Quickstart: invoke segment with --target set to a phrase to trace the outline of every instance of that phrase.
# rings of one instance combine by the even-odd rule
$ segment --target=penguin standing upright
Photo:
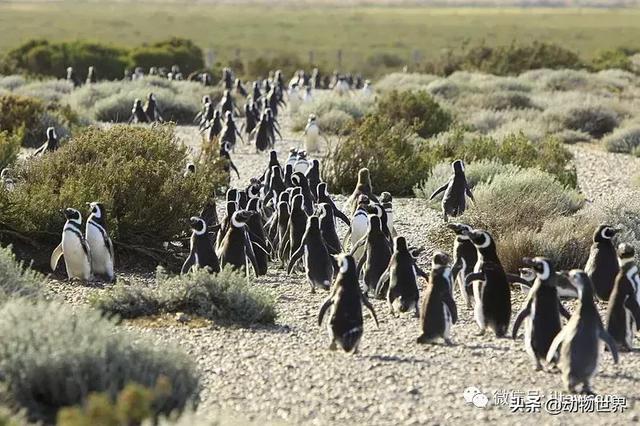
[[[235,171],[238,179],[240,179],[239,171],[233,162],[230,155],[231,145],[229,142],[224,141],[220,143],[219,157],[225,160],[224,168],[225,172],[229,173],[229,181],[231,178],[230,174],[231,170]]]
[[[220,263],[215,251],[211,240],[207,234],[207,224],[201,217],[190,217],[190,222],[192,233],[190,240],[190,253],[183,265],[181,271],[182,274],[186,274],[193,268],[206,268],[209,272],[216,273],[220,271]]]
[[[144,111],[146,115],[151,122],[164,122],[154,94],[153,93],[149,93],[145,106]]]
[[[278,256],[283,268],[288,261],[288,257],[286,251],[286,246],[289,238],[288,229],[290,218],[289,204],[285,201],[279,201],[277,205],[277,220],[276,224],[277,228],[277,234]],[[286,196],[286,193],[281,194]]]
[[[474,272],[466,276],[465,285],[473,284],[475,302],[474,309],[474,315],[480,330],[480,334],[484,333],[487,327],[491,328],[497,337],[503,337],[507,331],[511,315],[511,296],[510,285],[503,267],[498,257],[495,242],[489,233],[483,230],[476,229],[466,233],[478,251],[478,260],[474,268]]]
[[[462,215],[466,208],[466,200],[465,195],[474,200],[471,190],[467,182],[464,170],[464,164],[462,160],[457,160],[452,163],[453,174],[448,182],[434,192],[429,199],[431,200],[436,197],[439,193],[444,192],[442,203],[442,210],[444,221],[447,222],[449,216],[454,217]]]
[[[329,349],[336,350],[338,344],[346,352],[353,353],[357,351],[363,332],[363,325],[362,304],[369,310],[378,327],[378,320],[372,305],[360,291],[355,262],[351,255],[340,255],[338,259],[339,272],[331,289],[331,294],[324,302],[320,309],[318,320],[319,325],[322,325],[323,318],[329,308],[331,308],[328,325],[331,341]]]
[[[618,351],[614,340],[604,328],[600,317],[594,302],[593,286],[588,276],[584,271],[572,270],[569,275],[572,283],[579,292],[579,302],[569,321],[553,340],[546,357],[547,362],[552,362],[560,346],[560,353],[558,365],[562,373],[563,383],[569,392],[576,392],[576,386],[582,383],[582,393],[592,394],[591,385],[591,380],[596,372],[600,355],[600,340],[604,341],[612,354],[614,363],[618,363]]]
[[[91,258],[91,269],[94,275],[104,276],[111,282],[115,280],[114,267],[114,250],[112,242],[108,235],[106,223],[106,209],[102,203],[94,202],[89,203],[90,209],[90,215],[87,221],[85,234],[86,240],[90,250]]]
[[[146,115],[141,99],[135,99],[133,104],[132,113],[128,121],[129,124],[134,123],[150,123],[150,118]]]
[[[542,365],[540,361],[545,359],[555,336],[561,331],[560,313],[568,319],[569,315],[559,300],[556,287],[560,282],[557,278],[553,265],[549,259],[541,257],[535,258],[524,258],[523,263],[532,268],[536,274],[536,279],[532,288],[529,292],[523,308],[517,315],[513,326],[512,337],[516,338],[519,327],[525,320],[525,349],[535,364],[535,370],[542,370]]]
[[[369,217],[369,228],[367,233],[352,249],[352,253],[360,246],[364,246],[364,253],[358,264],[358,277],[361,270],[367,290],[368,291],[375,291],[380,278],[385,271],[391,259],[392,252],[387,238],[382,229],[380,218],[374,214]],[[386,294],[388,289],[388,282],[384,282],[379,294]]]
[[[593,243],[590,250],[590,254],[585,267],[585,271],[589,277],[595,288],[595,293],[598,299],[602,301],[608,301],[614,285],[615,280],[619,270],[618,260],[613,240],[618,230],[608,225],[600,225],[595,232],[593,238]]]
[[[292,198],[287,232],[288,236],[287,241],[283,241],[284,245],[284,254],[287,261],[291,258],[291,255],[297,251],[300,246],[306,229],[307,219],[307,215],[303,206],[303,195],[297,195]]]
[[[477,250],[474,244],[472,243],[468,234],[473,229],[469,225],[458,223],[453,223],[446,226],[456,234],[453,250],[454,255],[452,271],[452,281],[455,285],[457,281],[460,293],[465,303],[467,308],[471,308],[471,302],[473,295],[473,287],[465,285],[465,277],[472,272],[477,262],[478,258]]]
[[[53,271],[56,270],[60,257],[64,257],[65,265],[68,278],[72,280],[77,279],[87,281],[91,278],[91,258],[90,249],[82,233],[82,218],[79,211],[68,207],[64,212],[66,219],[62,234],[62,241],[54,250],[51,256],[50,262],[50,266]]]
[[[33,154],[33,156],[39,156],[47,152],[53,152],[57,150],[59,146],[58,143],[58,139],[54,127],[48,127],[46,133],[46,140],[43,145],[40,146]]]
[[[297,160],[298,156],[298,151],[295,147],[291,147],[289,150],[289,154],[285,163],[285,167],[289,165],[293,168]]]
[[[373,193],[372,185],[369,171],[366,167],[359,170],[358,177],[358,181],[355,188],[353,192],[346,202],[345,205],[345,209],[352,215],[358,207],[360,195],[365,195],[373,202],[378,203],[378,199]]]
[[[606,315],[607,323],[607,331],[622,351],[628,351],[633,349],[633,340],[640,324],[640,309],[639,300],[640,278],[638,274],[638,268],[634,261],[635,251],[634,247],[629,244],[625,243],[618,246],[618,255],[620,267],[609,301]]]
[[[291,179],[293,184],[297,187],[301,187],[301,193],[303,197],[303,205],[306,213],[309,215],[313,214],[314,207],[313,204],[313,196],[309,187],[308,181],[306,177],[303,173],[299,172],[294,172]]]
[[[351,223],[348,217],[341,211],[337,207],[329,195],[326,182],[320,182],[317,187],[317,204],[325,203],[329,205],[333,211],[333,216],[341,220],[345,225],[350,226]]]
[[[432,267],[421,308],[420,317],[421,329],[422,333],[417,339],[417,343],[431,343],[436,337],[442,337],[446,345],[451,345],[450,335],[452,325],[457,322],[457,308],[450,290],[452,285],[451,280],[451,269],[449,265],[449,256],[442,252],[436,251],[433,256],[432,261]]]
[[[419,291],[417,283],[417,276],[419,275],[428,280],[428,275],[424,272],[415,264],[415,260],[409,251],[405,237],[396,237],[394,241],[394,250],[391,259],[387,268],[378,281],[375,292],[378,295],[380,295],[386,281],[389,280],[388,290],[386,295],[388,304],[392,314],[395,315],[397,311],[403,313],[413,309],[417,317],[419,308],[418,304],[419,296]]]
[[[215,110],[213,116],[213,117],[208,123],[205,129],[208,129],[207,136],[207,140],[212,143],[214,140],[219,138],[223,128],[221,115],[219,110]]]
[[[315,114],[311,114],[308,118],[307,124],[304,130],[305,142],[305,150],[311,153],[319,151],[319,143],[320,130],[316,118]]]
[[[384,208],[386,215],[386,225],[390,232],[390,235],[392,239],[396,237],[397,233],[393,225],[393,217],[394,219],[393,210],[393,202],[392,197],[390,193],[385,191],[380,194],[380,205]]]
[[[79,87],[81,84],[80,80],[77,76],[73,68],[71,67],[67,67],[67,74],[66,79],[67,81],[72,83],[74,87]]]
[[[363,194],[358,198],[358,207],[353,214],[350,223],[350,230],[348,234],[350,237],[350,246],[354,247],[358,241],[366,235],[369,225],[368,211],[369,203],[369,198]],[[364,248],[361,247],[351,253],[358,263],[364,252]]]
[[[253,267],[254,271],[258,270],[256,259],[247,230],[247,223],[253,213],[243,210],[237,210],[231,217],[229,226],[221,244],[218,254],[221,266],[231,265],[234,269],[241,270],[244,268],[247,276],[249,275],[249,263]]]
[[[267,242],[267,238],[264,232],[264,223],[260,213],[259,198],[250,198],[247,208],[252,214],[247,223],[247,227],[253,250],[255,255],[257,268],[255,272],[257,276],[262,276],[267,274],[268,262],[270,254]]]
[[[306,172],[305,175],[309,183],[309,187],[314,200],[318,200],[318,195],[317,186],[321,183],[320,170],[320,161],[314,158],[311,162],[310,166]]]
[[[308,160],[307,159],[307,155],[306,151],[299,151],[298,154],[297,159],[293,167],[294,173],[297,172],[304,174],[309,170],[310,164]]]
[[[253,113],[251,104],[247,103],[244,107],[245,114],[244,131],[246,135],[250,135],[256,127],[258,119]]]
[[[193,121],[198,121],[198,127],[200,131],[206,128],[211,123],[214,118],[215,114],[215,108],[213,104],[207,99],[207,103],[203,105],[203,110],[196,115],[196,119]]]
[[[317,210],[320,220],[320,229],[328,250],[330,254],[335,255],[342,252],[342,246],[335,227],[335,220],[331,206],[325,203],[317,204]]]
[[[320,228],[319,218],[316,216],[310,216],[307,221],[306,229],[299,248],[292,255],[286,272],[290,274],[297,261],[304,256],[303,260],[307,278],[310,284],[312,293],[314,293],[316,286],[328,290],[334,275],[333,259],[329,253],[323,240]]]
[[[97,82],[97,77],[94,66],[89,66],[86,80],[86,84],[92,84]]]
[[[244,141],[236,125],[231,112],[227,111],[225,114],[225,119],[220,135],[220,140],[223,142],[229,142],[232,148],[234,148],[237,140],[236,136],[240,138],[244,143]]]
[[[262,113],[261,118],[254,130],[255,134],[255,144],[256,152],[262,152],[269,148],[273,146],[272,133],[271,133],[267,115],[266,113]]]

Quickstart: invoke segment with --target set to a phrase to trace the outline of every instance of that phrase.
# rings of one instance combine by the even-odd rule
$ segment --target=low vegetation
[[[40,292],[43,281],[43,277],[17,261],[10,247],[0,247],[0,305],[12,298],[29,298],[37,296]]]
[[[415,131],[420,137],[427,138],[438,134],[445,131],[451,126],[453,119],[450,113],[442,108],[426,91],[411,91],[399,92],[394,90],[385,95],[378,101],[375,113],[389,118],[391,122],[399,122],[403,121],[411,125]]]
[[[292,120],[292,127],[294,131],[300,131],[304,129],[310,114],[315,114],[321,131],[331,134],[340,134],[345,132],[349,129],[349,125],[362,119],[365,115],[373,110],[375,99],[359,94],[352,96],[340,96],[334,93],[322,93],[316,92],[310,102],[301,104],[297,109],[293,111]]]
[[[133,318],[170,313],[183,313],[221,322],[233,323],[247,326],[258,323],[273,323],[276,317],[275,302],[272,297],[265,292],[248,284],[245,278],[227,267],[219,273],[214,275],[202,270],[176,277],[168,277],[162,270],[158,270],[155,286],[147,287],[118,285],[113,289],[99,295],[92,300],[94,306],[109,315],[116,315],[122,318]]]

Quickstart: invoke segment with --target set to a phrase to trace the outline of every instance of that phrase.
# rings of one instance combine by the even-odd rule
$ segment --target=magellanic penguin
[[[246,209],[252,213],[247,223],[247,227],[253,250],[256,260],[257,267],[256,272],[256,276],[262,276],[267,274],[268,262],[270,255],[270,247],[268,243],[267,238],[264,232],[264,223],[260,214],[259,199],[257,198],[251,198]]]
[[[327,249],[321,234],[319,218],[316,216],[310,216],[307,221],[306,229],[300,247],[292,255],[286,273],[290,274],[297,261],[303,258],[306,275],[311,287],[311,292],[314,293],[316,286],[326,290],[330,288],[334,273],[334,260]]]
[[[317,204],[325,203],[329,205],[333,211],[333,216],[341,220],[345,225],[350,226],[351,224],[349,219],[343,212],[338,209],[334,202],[329,195],[326,182],[322,182],[317,185]]]
[[[420,321],[422,334],[417,339],[417,343],[432,343],[436,338],[441,337],[448,346],[452,344],[450,338],[452,325],[457,322],[457,307],[450,291],[452,284],[451,269],[449,265],[449,256],[442,252],[436,251],[433,256],[432,261],[432,267],[421,308],[420,317]]]
[[[620,267],[609,302],[606,316],[607,322],[607,331],[612,337],[621,351],[628,351],[633,349],[633,340],[640,324],[640,307],[639,303],[640,291],[640,278],[638,274],[638,268],[634,261],[635,251],[634,247],[629,244],[625,243],[618,246],[618,254]]]
[[[161,112],[159,108],[154,93],[149,93],[144,109],[144,112],[151,122],[162,122],[164,121],[161,115]]]
[[[307,154],[304,150],[298,152],[298,156],[293,168],[294,173],[302,173],[304,176],[308,170],[310,166],[310,162],[307,158]]]
[[[413,309],[417,317],[419,309],[418,303],[419,299],[419,291],[417,283],[417,276],[419,275],[428,280],[428,275],[417,266],[414,258],[411,254],[408,248],[407,243],[404,237],[396,237],[394,240],[394,250],[391,259],[387,268],[378,281],[376,288],[375,293],[379,295],[386,281],[389,280],[388,290],[386,296],[392,315],[396,315],[396,311],[403,313]]]
[[[46,133],[46,140],[33,154],[33,156],[39,156],[47,152],[53,152],[57,150],[59,146],[58,143],[58,139],[54,127],[48,127]]]
[[[72,280],[76,279],[80,280],[87,281],[91,278],[91,256],[90,249],[82,233],[82,218],[79,211],[68,207],[64,212],[66,219],[62,234],[62,241],[55,249],[51,255],[50,264],[52,271],[56,270],[60,258],[64,256],[64,259],[68,278]]]
[[[182,267],[181,273],[185,274],[194,268],[206,268],[209,272],[216,273],[220,271],[220,263],[210,239],[207,234],[207,224],[201,217],[190,217],[190,225],[192,230],[192,234],[190,240],[190,253]]]
[[[297,195],[292,198],[287,229],[287,240],[283,242],[281,259],[288,261],[293,253],[295,253],[300,248],[306,228],[307,220],[307,215],[303,206],[303,195]]]
[[[313,197],[317,202],[318,196],[318,186],[321,182],[320,171],[320,163],[318,159],[313,159],[309,168],[305,174],[309,183],[309,187],[311,191]]]
[[[452,270],[452,282],[454,285],[457,281],[460,293],[466,305],[467,309],[471,308],[471,302],[473,295],[473,290],[471,286],[465,286],[465,277],[472,272],[477,262],[478,258],[477,250],[475,246],[471,241],[468,233],[472,231],[472,227],[468,225],[460,223],[451,223],[446,226],[456,234],[453,249],[454,256]]]
[[[395,238],[398,235],[393,225],[393,217],[394,219],[393,210],[393,204],[392,197],[390,193],[385,191],[380,194],[380,205],[384,208],[386,215],[387,228],[389,229],[391,239]]]
[[[335,255],[342,252],[342,246],[335,227],[334,209],[329,204],[325,203],[321,203],[317,205],[318,214],[320,219],[320,227],[322,235],[330,254]]]
[[[241,271],[244,267],[247,277],[249,276],[249,264],[253,267],[254,271],[258,271],[257,263],[249,235],[247,231],[247,223],[253,213],[243,210],[238,210],[231,215],[230,225],[222,241],[220,249],[217,254],[219,257],[221,266],[231,265],[233,268]]]
[[[617,275],[620,269],[613,240],[614,237],[619,230],[607,225],[600,225],[594,234],[593,239],[593,243],[590,250],[590,254],[585,267],[585,271],[589,277],[595,288],[595,293],[598,299],[602,301],[608,301]]]
[[[345,237],[350,237],[350,246],[355,247],[356,243],[362,239],[366,235],[369,225],[368,210],[369,212],[369,198],[363,194],[358,198],[358,207],[354,212],[350,222],[350,229],[348,233]],[[358,263],[364,252],[364,248],[361,247],[351,253]]]
[[[467,182],[464,170],[464,164],[462,160],[457,160],[452,163],[453,174],[447,183],[440,187],[430,196],[430,201],[440,193],[444,191],[442,203],[442,211],[445,223],[449,216],[454,217],[462,215],[466,208],[466,196],[473,200],[473,195]]]
[[[208,128],[207,135],[207,139],[210,143],[218,139],[222,131],[223,126],[222,121],[222,117],[220,111],[216,110],[214,113],[213,118],[209,121],[205,127],[206,131]]]
[[[498,256],[495,242],[489,233],[483,230],[476,229],[466,233],[478,251],[478,260],[474,268],[474,272],[465,277],[465,286],[473,283],[474,299],[474,315],[482,335],[487,327],[491,328],[498,337],[503,337],[507,332],[511,315],[511,293],[509,281]]]
[[[143,107],[142,101],[139,99],[135,99],[133,104],[132,113],[128,121],[129,124],[134,123],[149,123],[151,120],[146,114]]]
[[[310,153],[317,152],[319,149],[319,141],[320,131],[319,127],[317,123],[315,114],[310,114],[307,124],[304,130],[305,142],[305,150]]]
[[[301,193],[303,197],[303,204],[305,212],[309,215],[313,214],[314,208],[313,196],[310,189],[308,181],[306,177],[303,173],[299,172],[294,172],[291,178],[292,183],[297,187],[301,187]]]
[[[536,370],[542,370],[542,365],[540,361],[545,359],[552,341],[562,328],[560,313],[568,320],[569,314],[562,305],[558,296],[557,287],[562,281],[558,280],[553,264],[549,259],[541,257],[534,258],[524,258],[523,263],[533,269],[537,275],[533,286],[529,292],[523,308],[517,315],[513,326],[512,337],[516,339],[519,328],[524,320],[525,330],[525,349],[534,362]]]
[[[378,203],[378,199],[373,193],[373,192],[369,169],[365,168],[359,169],[358,177],[358,181],[353,192],[346,202],[345,205],[345,209],[352,215],[358,207],[360,195],[365,195],[373,202]]]
[[[358,276],[360,277],[362,273],[367,291],[375,292],[379,279],[386,270],[391,259],[392,249],[387,238],[382,229],[380,218],[375,215],[369,215],[369,227],[366,235],[352,247],[352,253],[362,245],[364,248],[364,253],[358,264]],[[382,294],[386,295],[388,290],[388,281],[384,282],[377,297]]]
[[[592,394],[591,385],[591,380],[597,370],[600,354],[600,340],[604,341],[612,354],[614,363],[618,363],[618,351],[614,340],[604,328],[600,317],[594,302],[593,287],[588,275],[583,270],[572,270],[569,274],[572,283],[579,292],[579,302],[569,321],[554,339],[550,347],[546,359],[550,363],[555,357],[560,346],[560,353],[558,365],[562,373],[562,378],[565,386],[569,392],[576,392],[576,386],[582,383],[582,393]]]
[[[357,350],[363,333],[363,325],[362,304],[369,310],[378,327],[378,320],[372,305],[361,292],[357,276],[355,260],[349,255],[342,254],[338,256],[339,272],[331,288],[331,294],[324,302],[320,309],[318,320],[320,326],[327,311],[331,307],[328,324],[328,328],[331,341],[329,349],[336,350],[338,345],[346,352],[354,354]]]
[[[88,203],[90,210],[90,215],[87,221],[85,235],[90,250],[91,258],[91,268],[93,275],[105,276],[111,282],[115,280],[114,267],[115,260],[114,255],[114,248],[111,240],[108,235],[106,223],[106,209],[102,203],[94,202]]]

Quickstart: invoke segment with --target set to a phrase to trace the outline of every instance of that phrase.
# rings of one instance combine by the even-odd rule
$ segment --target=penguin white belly
[[[368,219],[366,215],[362,214],[363,215],[357,215],[353,218],[351,226],[351,248],[362,238],[366,235],[369,223]],[[357,260],[361,257],[365,249],[364,245],[359,247],[354,254],[354,258]]]
[[[306,174],[307,171],[309,167],[309,163],[306,161],[297,161],[293,167],[294,172],[299,172],[305,174]]]
[[[451,331],[452,323],[452,316],[447,304],[443,303],[444,321],[444,328],[443,335],[444,339],[449,339],[451,334],[450,331]]]
[[[86,239],[90,249],[91,257],[91,269],[94,274],[99,274],[106,275],[111,278],[113,275],[113,260],[110,251],[105,245],[102,233],[94,226],[89,225],[87,228]]]
[[[89,280],[91,273],[90,259],[85,252],[80,237],[71,231],[64,231],[62,238],[62,245],[63,253],[67,274],[70,279],[76,278],[84,280]]]
[[[637,330],[637,327],[634,320],[630,310],[626,307],[624,308],[625,318],[625,342],[630,349],[634,348],[633,347],[633,341],[635,334]]]
[[[386,210],[387,216],[387,226],[391,234],[392,238],[394,238],[398,235],[393,225],[393,214],[392,210]]]
[[[305,141],[305,148],[307,152],[315,152],[319,149],[318,145],[319,137],[319,129],[317,125],[315,125],[308,128],[307,131]]]

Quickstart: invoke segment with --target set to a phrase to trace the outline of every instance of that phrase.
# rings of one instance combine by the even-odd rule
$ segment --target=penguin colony
[[[225,68],[220,82],[226,90],[217,105],[205,95],[201,111],[194,119],[206,141],[219,143],[221,156],[227,160],[229,172],[241,176],[230,155],[239,140],[254,141],[256,152],[271,150],[268,165],[260,176],[252,177],[248,188],[231,188],[226,193],[224,218],[218,220],[215,204],[206,206],[197,216],[190,217],[190,252],[182,268],[183,275],[198,267],[217,274],[226,264],[248,275],[265,276],[271,261],[291,274],[304,274],[312,293],[319,289],[329,292],[318,313],[318,324],[327,323],[330,349],[355,353],[364,334],[363,306],[368,310],[377,327],[379,322],[369,297],[385,300],[393,316],[409,313],[419,318],[418,344],[434,343],[441,338],[445,345],[453,345],[452,332],[459,315],[453,295],[457,290],[482,334],[489,330],[497,337],[507,337],[512,318],[511,290],[516,286],[528,294],[525,303],[515,315],[510,336],[518,340],[520,328],[524,328],[524,348],[536,370],[560,371],[566,390],[592,394],[591,383],[597,369],[602,341],[617,364],[619,351],[629,351],[640,322],[640,278],[633,246],[624,243],[616,247],[613,241],[618,229],[604,224],[595,229],[590,255],[584,270],[556,271],[551,260],[543,257],[524,258],[518,275],[504,271],[491,233],[462,223],[449,223],[449,219],[462,215],[473,194],[466,179],[463,160],[453,161],[451,178],[431,195],[431,200],[442,194],[442,216],[454,239],[452,256],[440,251],[433,253],[429,271],[423,271],[416,262],[421,249],[412,247],[395,231],[392,198],[388,191],[375,195],[368,168],[359,170],[358,182],[342,210],[332,201],[327,183],[321,180],[320,162],[306,155],[318,151],[319,126],[312,114],[304,131],[306,150],[291,149],[285,162],[281,164],[273,147],[281,136],[277,116],[287,102],[307,102],[316,88],[331,88],[341,94],[356,88],[372,94],[370,83],[350,76],[321,76],[316,68],[311,75],[299,70],[286,86],[279,70],[265,80],[254,82],[249,90]],[[69,279],[89,280],[98,277],[114,281],[114,250],[105,225],[106,210],[102,204],[92,201],[83,234],[81,211],[67,207],[61,243],[51,255],[51,268],[55,270],[62,256]],[[163,120],[154,95],[150,93],[146,105],[136,99],[129,123],[149,123]],[[47,129],[47,140],[33,155],[42,155],[59,147],[54,128]],[[238,128],[233,117],[239,115],[232,94],[246,98],[243,123]],[[149,73],[172,79],[184,78],[175,66],[170,73],[153,69]],[[593,299],[607,302],[606,322],[602,321]],[[349,228],[342,242],[335,228],[338,219]],[[7,189],[14,184],[7,168],[0,175]],[[567,298],[578,299],[574,311],[570,313],[562,303]],[[75,84],[81,84],[72,69],[67,69],[67,78]],[[194,77],[208,85],[212,78],[201,73]],[[95,70],[91,67],[86,84],[95,83]],[[139,68],[125,78],[141,78],[144,74]],[[197,172],[193,164],[188,164],[184,177]],[[419,277],[426,281],[421,292]]]

